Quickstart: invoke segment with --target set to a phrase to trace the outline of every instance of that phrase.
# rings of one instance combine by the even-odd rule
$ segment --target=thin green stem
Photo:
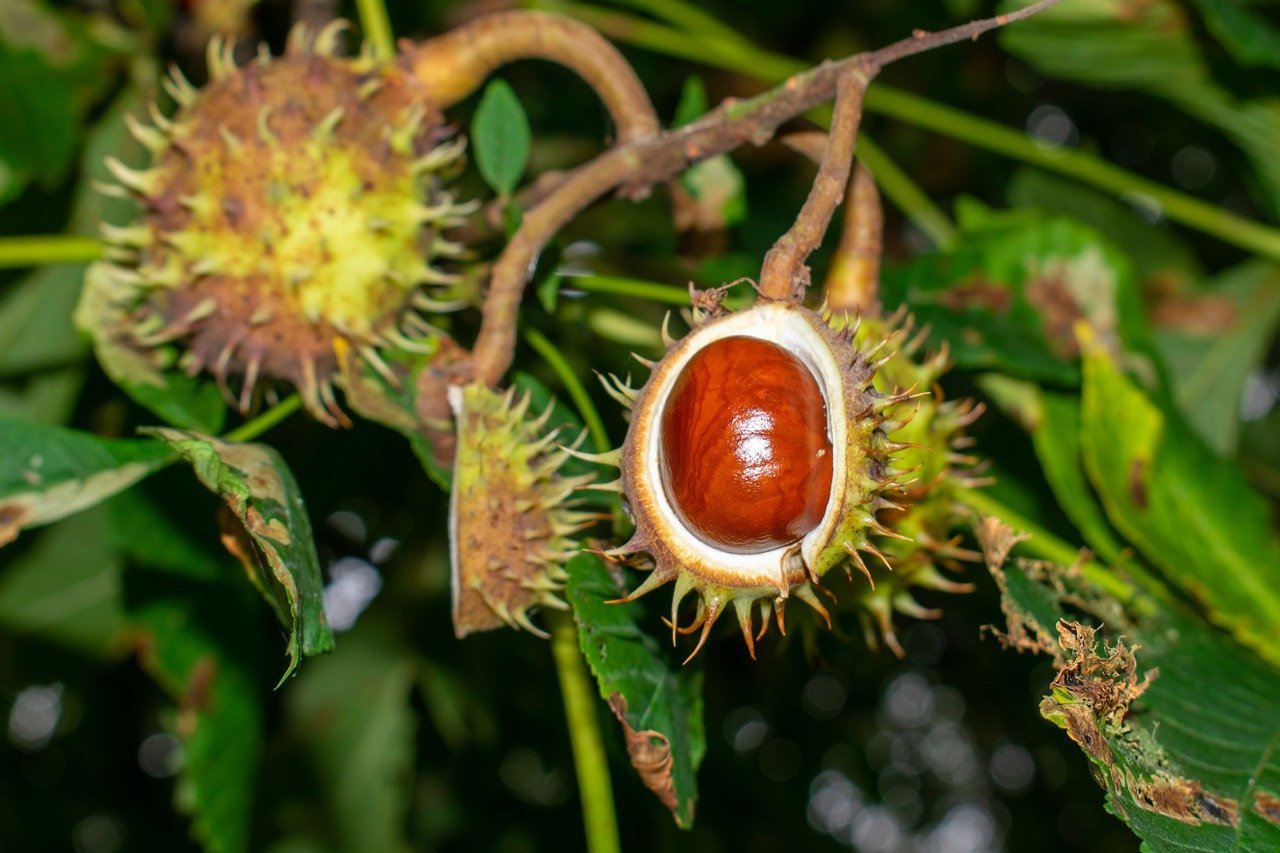
[[[684,307],[690,304],[688,289],[660,283],[625,277],[592,274],[567,277],[565,281],[565,288],[593,293],[631,297],[658,303]]]
[[[1040,558],[1064,566],[1075,566],[1087,581],[1141,615],[1148,615],[1154,611],[1153,602],[1141,596],[1143,590],[1103,564],[1093,559],[1080,560],[1081,550],[1060,539],[1032,520],[983,491],[961,487],[956,492],[957,501],[983,515],[996,517],[1017,531],[1030,536],[1020,547]]]
[[[590,433],[597,452],[606,452],[611,449],[607,432],[598,411],[582,383],[563,355],[548,338],[535,329],[530,329],[525,332],[525,339],[529,344],[547,363],[560,380],[579,412]]]
[[[647,12],[690,33],[718,38],[735,40],[742,38],[736,31],[699,7],[679,0],[615,0],[615,4]]]
[[[0,237],[0,268],[34,267],[47,264],[76,263],[88,263],[100,257],[102,249],[100,241],[93,237],[70,235],[52,235],[44,236]]]
[[[376,57],[380,59],[392,59],[395,55],[394,36],[383,0],[356,0],[357,11],[363,33],[372,46]]]
[[[301,406],[301,399],[296,393],[251,420],[228,432],[223,436],[223,440],[238,442],[252,441],[297,411]]]
[[[579,645],[578,632],[572,616],[562,611],[548,611],[547,620],[552,635],[551,644],[560,684],[578,781],[588,850],[592,853],[617,853],[621,850],[610,777],[597,712],[598,700]]]
[[[1224,211],[1214,205],[1136,175],[1081,150],[1049,149],[1017,130],[875,82],[866,93],[866,109],[1080,181],[1130,201],[1153,203],[1171,220],[1196,229],[1235,246],[1280,260],[1280,230]],[[657,23],[616,12],[558,0],[525,0],[534,6],[557,10],[586,21],[609,36],[657,52],[752,76],[773,85],[807,67],[800,61],[756,48],[744,39],[694,37]]]
[[[857,147],[857,158],[872,174],[880,191],[886,196],[939,248],[946,249],[954,245],[956,238],[956,229],[947,216],[909,176],[876,144],[864,133],[860,133]]]

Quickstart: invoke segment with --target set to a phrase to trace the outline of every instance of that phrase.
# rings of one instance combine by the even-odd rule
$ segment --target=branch
[[[809,194],[794,224],[775,244],[764,257],[758,290],[762,299],[777,301],[801,301],[809,283],[808,257],[821,243],[835,210],[842,201],[849,178],[864,94],[870,78],[866,70],[856,67],[840,78],[832,124],[818,172]]]
[[[472,357],[473,378],[496,386],[510,365],[514,352],[518,306],[528,278],[541,251],[561,227],[590,204],[621,185],[653,184],[674,177],[697,162],[749,143],[761,145],[771,140],[780,125],[835,97],[838,80],[850,73],[863,77],[863,88],[885,64],[936,47],[970,38],[1029,16],[1054,4],[1058,0],[1043,0],[1022,10],[935,33],[915,32],[910,38],[881,49],[834,62],[829,61],[794,76],[777,87],[746,101],[726,101],[695,123],[613,148],[572,173],[543,203],[525,214],[522,224],[495,264]]]
[[[422,82],[434,105],[444,110],[474,92],[494,70],[517,60],[539,58],[558,63],[574,71],[600,96],[616,124],[620,145],[655,134],[661,127],[649,97],[632,68],[612,44],[586,25],[558,15],[536,12],[514,11],[485,16],[416,45],[408,41],[402,42],[403,59],[413,76]]]

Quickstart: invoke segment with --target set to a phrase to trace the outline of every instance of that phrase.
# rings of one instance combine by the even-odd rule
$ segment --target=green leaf
[[[154,441],[109,439],[60,427],[0,419],[0,500],[0,547],[12,541],[21,529],[50,523],[90,507],[123,490],[172,461],[173,455],[163,444]]]
[[[471,137],[477,165],[482,175],[491,188],[502,197],[511,196],[525,171],[530,153],[531,134],[527,116],[513,90],[505,81],[495,80],[486,87],[473,119]]]
[[[140,663],[177,703],[178,717],[174,729],[183,742],[183,756],[175,799],[179,808],[193,817],[192,834],[207,851],[232,853],[249,849],[250,827],[254,803],[254,779],[263,738],[263,718],[251,632],[243,630],[249,602],[229,583],[198,583],[172,574],[133,569],[126,573],[126,597],[130,614],[144,635]]]
[[[1192,0],[1198,7],[1209,29],[1226,50],[1242,65],[1280,69],[1280,30],[1269,23],[1266,17],[1247,8],[1250,4],[1241,0]]]
[[[695,121],[707,112],[708,102],[705,83],[699,75],[692,75],[686,78],[672,120],[672,127],[677,128]]]
[[[84,370],[78,366],[31,374],[13,382],[0,382],[0,418],[41,424],[60,425],[68,421],[74,409],[84,381]]]
[[[289,634],[288,650],[289,664],[280,682],[292,675],[301,657],[323,653],[333,649],[333,637],[326,620],[323,601],[323,583],[308,515],[296,482],[278,452],[263,444],[233,444],[210,437],[173,429],[161,428],[149,430],[191,463],[200,482],[223,499],[249,538],[251,545],[240,544],[237,549],[255,586],[273,607]]]
[[[1015,172],[1006,189],[1009,205],[1019,208],[1035,208],[1046,214],[1068,217],[1095,228],[1131,260],[1143,288],[1167,288],[1188,289],[1204,278],[1204,272],[1194,253],[1167,222],[1151,223],[1141,217],[1134,205],[1124,203],[1103,192],[1083,185],[1068,178],[1031,168],[1021,168]]]
[[[357,629],[345,635],[340,651],[307,667],[286,695],[286,710],[292,729],[301,736],[326,802],[324,815],[331,827],[334,849],[353,851],[402,851],[410,849],[406,836],[413,785],[416,719],[410,700],[416,681],[414,657],[380,621],[362,619]]]
[[[596,679],[601,696],[616,712],[625,707],[625,733],[660,750],[668,750],[672,761],[669,779],[644,779],[660,798],[669,797],[676,824],[686,829],[692,825],[697,794],[696,773],[706,749],[702,712],[702,675],[694,669],[670,665],[655,639],[635,624],[637,608],[605,604],[625,595],[601,560],[593,554],[579,554],[566,564],[569,577],[566,592],[578,626],[581,649]]]
[[[0,378],[9,378],[36,371],[68,366],[82,359],[89,349],[71,321],[79,296],[85,267],[81,265],[51,265],[39,269],[0,293]]]
[[[969,369],[992,370],[1056,385],[1076,385],[1079,377],[1075,324],[1083,320],[1151,386],[1159,385],[1159,370],[1130,263],[1094,229],[1069,219],[1028,211],[996,212],[971,203],[960,206],[962,237],[955,249],[926,256],[903,268],[886,270],[882,278],[883,296],[888,305],[907,304],[919,322],[932,328],[934,338],[947,341],[957,365]]]
[[[746,182],[741,172],[727,155],[718,155],[692,166],[681,175],[681,184],[696,203],[690,208],[695,220],[682,226],[707,231],[719,230],[743,222],[747,217]],[[707,112],[707,96],[704,81],[696,75],[686,78],[673,120],[672,127],[679,127],[696,120]]]
[[[0,40],[0,78],[6,82],[0,89],[0,169],[0,203],[13,198],[30,182],[37,181],[46,186],[53,186],[65,176],[73,160],[79,116],[73,93],[65,87],[63,77],[35,51],[17,49]]]
[[[0,203],[14,196],[33,180],[49,188],[64,180],[73,162],[80,123],[98,99],[115,85],[119,71],[124,69],[122,58],[137,49],[135,37],[119,27],[108,15],[62,10],[34,0],[9,0],[0,7],[0,78],[6,82],[0,90]]]
[[[1041,705],[1041,714],[1062,728],[1083,749],[1107,795],[1107,807],[1142,839],[1144,851],[1223,851],[1268,850],[1280,848],[1280,767],[1274,760],[1275,743],[1280,742],[1280,682],[1274,669],[1169,599],[1136,618],[1073,572],[1039,563],[1026,563],[993,572],[1000,586],[1011,639],[1024,638],[1023,646],[1054,654],[1061,672]]]
[[[1096,2],[1061,4],[1001,32],[1001,44],[1048,76],[1109,88],[1140,89],[1170,101],[1188,114],[1227,135],[1245,153],[1267,192],[1272,211],[1280,207],[1280,160],[1274,156],[1280,144],[1280,100],[1271,97],[1245,100],[1236,97],[1213,78],[1195,37],[1194,29],[1183,7],[1172,0],[1153,0],[1136,5],[1126,0],[1100,0]],[[1027,5],[1023,0],[1007,0],[1001,5],[1005,10]]]
[[[1086,469],[1113,525],[1175,584],[1204,604],[1209,619],[1229,631],[1268,660],[1280,664],[1280,543],[1272,530],[1270,507],[1250,489],[1239,468],[1216,457],[1183,426],[1150,401],[1113,363],[1106,354],[1086,339],[1087,351],[1080,436]]]
[[[1262,365],[1280,318],[1280,266],[1255,259],[1219,275],[1201,293],[1169,294],[1153,307],[1157,344],[1169,369],[1175,399],[1189,426],[1218,454],[1233,456],[1239,437],[1241,401],[1247,376]]]
[[[1003,411],[1019,422],[1030,434],[1042,472],[1061,508],[1092,550],[1104,559],[1120,563],[1125,547],[1107,520],[1095,497],[1084,472],[1080,439],[1080,402],[1077,396],[1043,390],[1032,383],[992,374],[981,378],[980,384],[985,394]]]
[[[115,657],[129,651],[130,641],[122,594],[123,560],[111,545],[107,510],[99,506],[51,526],[4,553],[3,566],[0,570],[0,624],[8,631],[40,637],[95,657]]]

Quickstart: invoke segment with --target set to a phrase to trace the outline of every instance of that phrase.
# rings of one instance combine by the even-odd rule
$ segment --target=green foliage
[[[961,209],[962,234],[955,249],[927,255],[905,267],[886,271],[883,276],[884,299],[889,305],[906,304],[919,323],[929,325],[936,340],[946,341],[957,364],[966,368],[998,371],[1052,384],[1069,386],[1079,384],[1078,347],[1075,338],[1075,323],[1086,322],[1111,347],[1124,349],[1150,384],[1159,379],[1130,262],[1093,229],[1073,220],[1032,211],[996,212],[971,203]]]
[[[289,635],[287,653],[290,661],[281,679],[281,684],[293,673],[302,657],[320,654],[333,648],[333,637],[326,620],[322,596],[323,585],[309,519],[297,483],[277,451],[263,444],[232,444],[206,436],[158,427],[150,431],[191,464],[200,482],[224,500],[239,526],[224,530],[224,542],[243,563],[251,581],[273,608]]]
[[[401,851],[411,849],[405,836],[410,803],[416,719],[409,701],[417,675],[415,662],[382,624],[370,624],[369,629],[356,634],[336,653],[310,665],[287,694],[286,706],[292,726],[305,735],[309,755],[327,797],[326,814],[339,850]],[[349,701],[352,696],[362,697],[360,703]]]
[[[0,546],[14,539],[20,529],[49,523],[93,506],[144,478],[172,460],[173,455],[163,444],[155,441],[106,439],[90,434],[53,426],[44,426],[13,420],[0,420],[0,444],[6,451],[0,458]]]
[[[616,802],[630,848],[809,846],[822,821],[822,779],[839,774],[859,794],[835,840],[847,844],[870,813],[914,843],[944,804],[924,785],[915,819],[890,799],[880,746],[940,736],[930,727],[890,733],[891,686],[906,678],[963,688],[968,711],[947,724],[974,728],[974,796],[986,796],[986,751],[1025,745],[1037,771],[1029,789],[994,793],[991,815],[1011,815],[991,848],[1052,850],[1075,823],[1088,823],[1091,848],[1124,847],[1125,827],[1075,820],[1081,802],[1097,803],[1087,763],[1117,816],[1152,850],[1264,850],[1280,847],[1280,772],[1272,755],[1280,730],[1280,547],[1274,526],[1280,475],[1277,409],[1259,421],[1240,402],[1280,390],[1278,231],[1234,214],[1250,206],[1280,209],[1280,102],[1272,96],[1280,38],[1268,3],[1243,0],[1071,0],[1000,35],[1000,44],[1041,74],[1102,89],[1047,88],[1015,62],[1001,78],[997,43],[940,51],[869,94],[866,153],[887,203],[882,300],[910,311],[932,347],[948,346],[957,369],[941,380],[949,397],[979,393],[1002,412],[973,426],[974,455],[993,461],[999,484],[957,490],[973,513],[995,513],[1032,531],[1013,564],[993,566],[1013,642],[1052,656],[1060,678],[1042,692],[1040,672],[971,642],[998,604],[989,587],[947,606],[939,631],[899,624],[909,660],[900,664],[788,614],[788,633],[750,665],[736,644],[708,642],[697,665],[679,665],[651,606],[619,604],[626,570],[598,557],[627,523],[618,495],[596,492],[560,496],[603,515],[566,567],[575,632],[556,634],[585,659],[600,697],[564,743],[550,650],[529,636],[493,632],[455,642],[448,625],[449,419],[423,422],[424,378],[445,377],[474,333],[487,268],[523,218],[512,197],[534,169],[570,169],[600,149],[599,133],[579,134],[602,108],[540,66],[509,70],[540,128],[504,80],[488,84],[471,115],[474,174],[448,175],[468,194],[496,193],[503,216],[474,218],[440,236],[459,241],[461,311],[427,316],[411,352],[385,351],[386,370],[358,358],[340,365],[338,386],[355,428],[334,432],[299,418],[275,444],[246,443],[292,411],[291,401],[225,434],[229,405],[211,382],[176,369],[180,340],[153,362],[95,335],[97,368],[84,333],[129,320],[128,307],[96,299],[83,238],[63,263],[0,272],[0,693],[8,701],[29,684],[66,682],[69,700],[46,748],[0,748],[0,847],[83,848],[82,826],[120,811],[124,849],[176,849],[187,833],[204,849],[534,849],[572,835],[572,767],[600,721],[615,781],[632,772],[657,796]],[[636,369],[627,350],[658,356],[663,312],[687,309],[686,281],[716,284],[759,273],[760,257],[790,223],[812,170],[777,145],[699,160],[649,202],[605,201],[585,211],[544,254],[516,320],[523,340],[508,380],[568,445],[590,424],[593,444],[615,446],[625,425],[588,376]],[[107,154],[137,168],[149,159],[124,120],[145,113],[160,68],[173,61],[198,81],[211,9],[237,19],[247,42],[284,43],[278,16],[250,0],[177,6],[158,0],[87,4],[0,0],[0,241],[51,230],[84,238],[134,218],[138,203],[95,192]],[[532,2],[583,18],[640,51],[626,54],[675,128],[820,60],[937,24],[938,9],[916,0],[862,15],[808,1],[773,9],[630,0],[608,6]],[[182,741],[177,777],[136,793],[138,742],[157,728]],[[1038,146],[1018,129],[1037,106],[1060,99],[1083,140],[1071,153]],[[1213,152],[1217,178],[1191,196],[1160,186],[1174,152],[1192,144]],[[1152,155],[1131,174],[1105,162],[1130,124],[1153,136]],[[239,575],[244,571],[285,629],[288,666],[276,685],[280,629]],[[373,609],[329,619],[353,587]],[[389,20],[416,27],[424,13],[398,2]],[[180,824],[154,807],[157,793],[175,798]],[[444,125],[466,124],[466,103],[445,109]],[[600,467],[575,457],[561,471],[573,477]],[[1028,678],[1042,699],[1042,723],[1025,697]],[[805,59],[766,52],[756,42],[779,42]],[[189,461],[206,493],[170,462]],[[815,256],[813,303],[828,262]],[[816,702],[836,683],[843,706]],[[73,742],[95,722],[96,745]],[[912,222],[946,249],[929,250]],[[937,206],[955,198],[956,224]]]
[[[701,692],[702,676],[696,669],[672,667],[657,641],[636,624],[636,610],[604,603],[626,595],[598,557],[584,554],[569,560],[567,594],[579,627],[581,648],[597,681],[601,698],[616,709],[625,708],[626,725],[664,756],[669,752],[671,763],[668,777],[660,773],[652,777],[660,798],[666,794],[673,797],[672,812],[677,822],[684,827],[693,825],[697,788],[695,776],[706,749]],[[652,755],[647,755],[648,763],[659,760]]]
[[[1265,850],[1280,844],[1280,828],[1275,811],[1280,772],[1271,757],[1280,729],[1280,685],[1274,669],[1168,599],[1140,619],[1117,609],[1113,601],[1094,586],[1062,569],[1023,565],[1001,572],[1003,599],[1012,631],[1019,631],[1057,657],[1064,673],[1040,706],[1043,716],[1061,726],[1085,752],[1108,796],[1108,810],[1126,822],[1143,841],[1143,850]],[[1083,616],[1105,622],[1095,641],[1072,647],[1078,635],[1070,626],[1061,634],[1068,646],[1059,645],[1058,619],[1079,619]],[[1128,651],[1136,655],[1136,664],[1128,665]]]
[[[1112,523],[1177,585],[1204,603],[1209,619],[1227,629],[1272,663],[1280,664],[1280,544],[1271,528],[1270,509],[1250,488],[1238,468],[1215,457],[1177,421],[1169,418],[1121,373],[1095,343],[1086,357],[1080,434],[1085,467]]]
[[[530,150],[531,134],[527,116],[514,92],[508,84],[501,80],[495,80],[485,88],[472,125],[472,141],[478,168],[490,187],[502,197],[511,197],[527,167]]]

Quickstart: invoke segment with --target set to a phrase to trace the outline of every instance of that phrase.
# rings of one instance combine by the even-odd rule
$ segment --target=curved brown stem
[[[879,314],[881,308],[878,295],[878,279],[883,240],[883,211],[874,179],[868,170],[858,162],[854,170],[840,241],[827,273],[824,290],[826,306],[832,310],[871,315]]]
[[[518,60],[536,58],[552,61],[572,69],[600,96],[618,128],[618,143],[625,144],[658,132],[660,124],[648,95],[631,67],[614,46],[588,26],[559,15],[529,11],[511,11],[478,18],[447,33],[418,44],[401,42],[403,60],[426,90],[434,105],[443,109],[470,95],[495,69]]]
[[[1029,16],[1055,4],[1059,0],[1042,0],[1021,10],[936,33],[917,31],[909,38],[870,53],[859,54],[839,62],[827,62],[795,76],[765,93],[745,101],[726,101],[699,120],[688,125],[613,148],[576,170],[540,205],[525,214],[522,225],[495,264],[483,310],[481,328],[473,349],[470,373],[478,380],[497,385],[510,365],[515,351],[517,309],[526,283],[541,250],[566,222],[594,201],[623,184],[650,184],[675,177],[691,164],[749,143],[767,144],[781,124],[835,97],[837,82],[849,72],[862,73],[862,89],[884,64],[910,55],[977,36],[985,32]]]
[[[809,256],[821,243],[835,210],[842,200],[848,183],[866,86],[874,73],[874,69],[854,66],[839,79],[832,125],[818,172],[809,194],[795,222],[767,253],[763,262],[759,287],[760,298],[773,301],[801,301],[808,287],[810,275],[806,262]]]

